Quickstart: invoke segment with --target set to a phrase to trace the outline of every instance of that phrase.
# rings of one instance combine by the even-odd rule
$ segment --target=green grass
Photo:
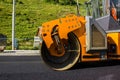
[[[42,23],[52,20],[62,17],[63,17],[68,14],[71,13],[77,14],[76,13],[76,6],[74,5],[72,6],[68,5],[64,5],[51,3],[47,3],[43,0],[15,0],[17,1],[16,6],[16,20],[15,33],[15,37],[19,40],[20,44],[23,44],[25,41],[25,43],[30,41],[30,42],[32,41],[33,43],[33,37],[36,35],[37,29],[40,25],[41,26]],[[0,33],[4,34],[5,35],[9,38],[8,43],[11,44],[11,36],[12,20],[12,0],[0,0]],[[80,7],[80,13],[83,15],[85,15],[85,7],[86,6],[82,5]],[[79,0],[80,4],[83,4],[84,0]],[[11,49],[10,45],[8,48],[9,49]],[[19,49],[23,49],[25,48],[21,48]],[[29,40],[26,40],[27,39]]]

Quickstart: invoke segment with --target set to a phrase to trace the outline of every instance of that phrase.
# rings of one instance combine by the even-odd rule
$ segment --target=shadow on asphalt
[[[106,61],[101,61],[87,62],[82,62],[75,65],[71,70],[79,69],[90,68],[103,67],[113,66],[120,65],[120,60],[110,60]]]

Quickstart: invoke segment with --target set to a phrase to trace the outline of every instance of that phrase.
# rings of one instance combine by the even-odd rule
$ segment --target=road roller
[[[120,58],[120,0],[90,0],[86,2],[85,1],[86,9],[86,16],[81,16],[82,13],[79,12],[79,4],[77,4],[77,14],[69,14],[62,18],[61,18],[43,23],[41,27],[38,30],[38,34],[41,39],[42,37],[41,55],[41,56],[43,60],[48,66],[54,70],[63,71],[63,70],[67,70],[71,68],[75,65],[80,62],[98,61],[107,60],[112,60],[116,59],[119,60]]]

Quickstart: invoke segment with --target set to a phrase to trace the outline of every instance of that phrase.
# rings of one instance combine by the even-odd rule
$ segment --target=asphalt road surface
[[[0,56],[0,80],[120,80],[120,61],[107,61],[99,62],[83,63],[78,64],[77,66],[70,70],[64,71],[54,71],[49,68],[45,65],[41,59],[41,57],[37,56]]]

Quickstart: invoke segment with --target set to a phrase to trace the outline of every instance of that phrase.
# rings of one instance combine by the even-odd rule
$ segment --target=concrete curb
[[[40,56],[40,50],[4,50],[4,52],[2,52],[1,51],[0,56]]]

